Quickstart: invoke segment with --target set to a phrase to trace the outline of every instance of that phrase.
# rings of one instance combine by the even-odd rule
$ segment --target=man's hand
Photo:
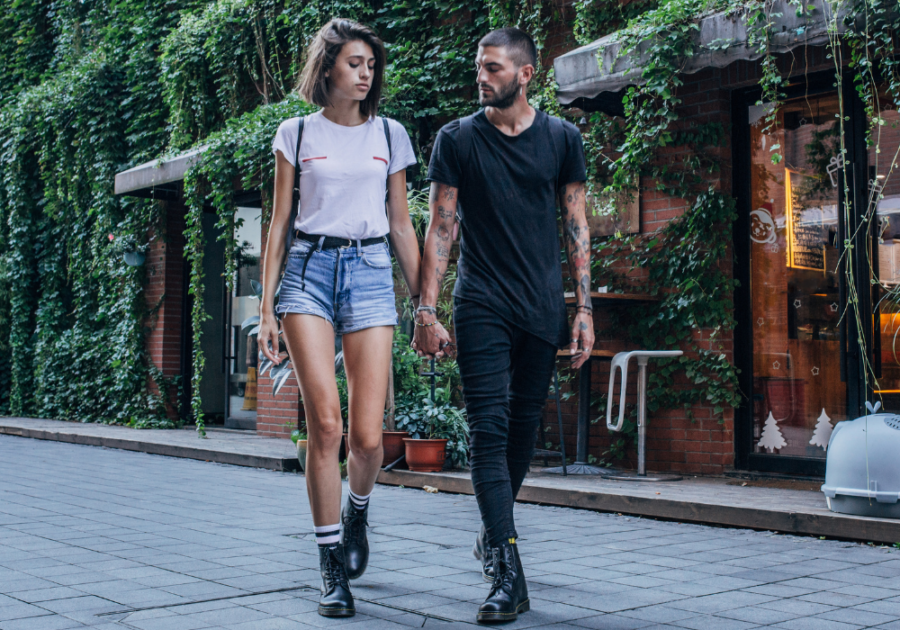
[[[416,316],[416,326],[412,346],[419,356],[439,359],[448,354],[447,349],[450,344],[450,335],[432,313],[420,312]]]
[[[577,359],[574,359],[572,364],[575,369],[579,368],[590,358],[595,339],[594,334],[593,320],[591,312],[578,312],[576,315],[572,325],[570,341],[570,351],[574,356],[580,353]]]

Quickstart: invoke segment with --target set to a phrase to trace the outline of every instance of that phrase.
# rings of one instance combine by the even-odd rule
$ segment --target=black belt
[[[335,249],[356,246],[358,241],[360,246],[364,247],[386,242],[385,237],[377,237],[362,239],[352,239],[326,236],[321,249]],[[299,230],[295,230],[295,238],[308,242],[317,244],[322,237],[319,235],[311,235]]]

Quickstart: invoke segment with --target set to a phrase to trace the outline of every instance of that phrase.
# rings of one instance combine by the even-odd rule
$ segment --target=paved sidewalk
[[[315,614],[319,573],[302,475],[0,435],[0,630],[91,628],[157,630],[197,630],[207,628],[259,630],[355,626],[367,630],[418,627],[472,628],[475,609],[488,590],[469,551],[479,522],[473,497],[382,486],[376,487],[370,516],[373,553],[366,575],[352,584],[360,612],[351,620],[327,620]],[[522,504],[516,508],[533,609],[507,628],[741,630],[762,627],[802,630],[900,629],[900,551],[847,543]]]
[[[820,483],[806,483],[806,489],[760,487],[721,477],[687,477],[681,482],[616,482],[593,476],[567,476],[544,474],[533,467],[519,495],[519,501],[548,505],[583,508],[682,521],[686,521],[891,544],[900,541],[900,520],[838,514],[828,510],[824,496],[819,490]],[[194,430],[136,430],[126,427],[26,418],[0,417],[0,434],[106,447],[281,471],[297,471],[296,451],[290,440],[257,436],[254,432],[210,429],[208,439],[199,439]],[[378,483],[419,488],[428,485],[447,492],[473,494],[469,472],[419,473],[396,470],[379,476]]]

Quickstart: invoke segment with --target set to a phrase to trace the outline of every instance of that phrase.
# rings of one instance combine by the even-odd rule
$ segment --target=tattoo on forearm
[[[454,188],[446,187],[444,190],[444,198],[449,201],[453,201],[456,197],[456,191]]]
[[[570,270],[570,274],[576,283],[576,291],[580,293],[583,298],[589,297],[590,285],[590,243],[589,232],[585,221],[579,217],[574,216],[575,205],[580,201],[582,192],[579,186],[572,189],[567,189],[560,196],[561,215],[563,219],[563,234]]]
[[[446,208],[442,205],[438,205],[438,215],[443,219],[448,219],[453,217],[453,210],[450,208]]]

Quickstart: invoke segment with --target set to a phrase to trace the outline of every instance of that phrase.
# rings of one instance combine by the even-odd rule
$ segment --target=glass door
[[[230,320],[229,333],[226,339],[228,363],[228,382],[226,427],[240,429],[255,430],[257,413],[257,367],[258,355],[255,337],[249,337],[241,328],[241,323],[250,317],[259,314],[259,302],[255,295],[251,282],[260,282],[261,230],[261,209],[239,207],[235,217],[237,225],[235,231],[237,272],[234,281],[234,289],[230,299]]]
[[[872,371],[875,399],[880,400],[885,409],[894,412],[900,411],[900,176],[898,172],[900,148],[900,116],[887,94],[880,94],[874,113],[875,119],[870,115],[868,122],[871,136],[867,152],[868,179],[867,183],[869,211],[874,210],[875,221],[872,237],[872,275],[875,279],[872,298],[875,329]]]
[[[749,104],[747,113],[749,125],[750,173],[749,316],[744,325],[752,326],[752,420],[751,459],[786,458],[805,460],[823,460],[833,424],[848,418],[847,387],[843,374],[840,324],[842,297],[840,259],[840,183],[839,100],[837,91],[787,100],[777,113],[776,124],[767,128],[768,107]],[[788,472],[787,468],[774,465],[768,469]],[[784,158],[773,164],[775,152]],[[812,465],[804,472],[813,473],[818,466]]]

